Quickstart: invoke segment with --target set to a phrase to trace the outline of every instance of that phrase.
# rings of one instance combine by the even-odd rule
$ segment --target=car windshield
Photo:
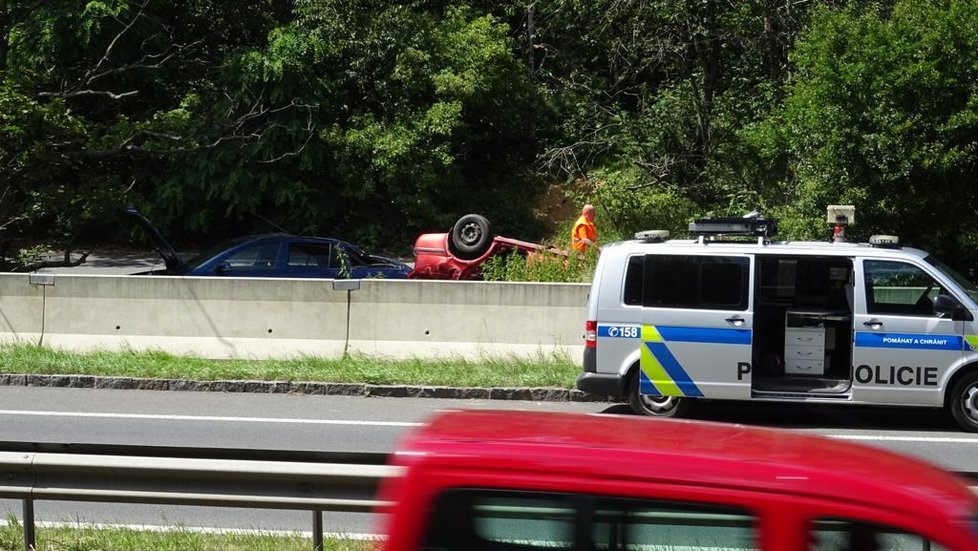
[[[967,278],[932,255],[928,255],[925,260],[950,278],[964,290],[972,301],[978,304],[978,287]]]
[[[199,253],[185,263],[189,271],[193,269],[214,257],[216,255],[241,243],[249,239],[249,237],[240,237],[225,241],[208,249]]]

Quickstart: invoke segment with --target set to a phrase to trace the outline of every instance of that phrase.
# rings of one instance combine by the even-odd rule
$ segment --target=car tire
[[[478,258],[488,250],[492,240],[489,221],[483,216],[476,214],[469,214],[460,218],[453,227],[449,237],[449,245],[451,253],[464,260],[470,260]]]
[[[965,430],[969,432],[978,432],[978,371],[966,375],[954,385],[949,396],[948,407],[956,422]]]
[[[636,366],[631,379],[629,394],[629,404],[633,412],[639,415],[662,418],[681,417],[687,412],[690,404],[689,399],[672,396],[660,396],[644,395],[640,393],[640,368]]]

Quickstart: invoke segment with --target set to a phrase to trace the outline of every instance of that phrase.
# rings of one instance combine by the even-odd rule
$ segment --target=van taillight
[[[597,322],[594,320],[587,320],[585,326],[585,348],[596,348],[597,326]]]

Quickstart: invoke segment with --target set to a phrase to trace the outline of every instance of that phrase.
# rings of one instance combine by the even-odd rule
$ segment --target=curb
[[[492,388],[403,385],[389,385],[292,381],[232,380],[199,381],[191,380],[74,375],[0,374],[0,386],[50,387],[125,390],[184,391],[211,392],[285,394],[429,398],[582,402],[597,402],[616,401],[611,398],[587,393],[574,389],[565,389],[553,387],[500,387]]]

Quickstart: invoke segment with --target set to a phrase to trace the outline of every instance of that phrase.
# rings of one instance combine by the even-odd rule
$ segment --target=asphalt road
[[[145,251],[111,252],[91,252],[84,263],[73,267],[59,267],[45,268],[38,270],[40,273],[102,275],[126,275],[154,269],[164,269],[165,265],[160,256],[151,250]],[[62,260],[64,253],[57,253],[62,256],[54,255],[47,259],[51,260]],[[80,254],[73,254],[72,258],[76,261]]]
[[[488,408],[570,411],[596,414],[627,413],[627,406],[603,403],[460,400],[180,392],[124,391],[22,387],[0,387],[0,441],[133,444],[294,450],[391,452],[404,432],[441,409]],[[920,410],[862,409],[838,407],[794,407],[754,404],[703,404],[690,415],[698,419],[782,428],[843,438],[919,456],[953,470],[978,471],[978,435],[959,432],[943,412]],[[308,513],[300,512],[53,502],[38,502],[35,512],[39,521],[100,523],[147,526],[175,526],[276,531],[309,531],[311,523]],[[326,531],[338,533],[373,533],[378,530],[376,520],[366,515],[328,514],[324,522]],[[0,500],[0,514],[21,515],[19,502]]]

